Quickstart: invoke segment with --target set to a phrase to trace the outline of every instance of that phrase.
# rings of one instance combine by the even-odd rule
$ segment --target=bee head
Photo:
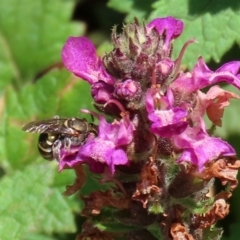
[[[88,124],[86,120],[87,119],[70,118],[72,119],[68,119],[67,122],[67,127],[71,128],[76,131],[79,132],[84,133],[82,132],[87,132],[88,128]]]

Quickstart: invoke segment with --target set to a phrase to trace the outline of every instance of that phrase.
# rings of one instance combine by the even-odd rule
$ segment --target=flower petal
[[[240,74],[238,74],[240,70],[240,62],[236,61],[225,64],[214,72],[209,69],[205,63],[202,57],[200,57],[192,72],[193,73],[185,73],[180,75],[173,83],[171,87],[173,89],[177,90],[181,92],[186,92],[190,93],[195,92],[198,90],[216,83],[222,82],[226,82],[240,89]]]
[[[180,134],[181,133],[187,128],[188,124],[187,122],[183,121],[183,118],[187,116],[187,112],[184,110],[180,108],[173,108],[175,109],[165,110],[161,110],[155,111],[155,112],[148,115],[150,121],[152,121],[151,130],[153,133],[157,134],[162,137],[170,137],[176,134]]]
[[[221,118],[223,117],[224,109],[226,107],[230,104],[229,99],[232,98],[239,98],[237,94],[227,91],[226,91],[218,86],[214,86],[210,88],[206,95],[206,99],[208,100],[206,112],[209,118],[212,122],[218,126],[221,126],[222,124]]]
[[[110,166],[110,170],[112,174],[114,173],[115,169],[115,165],[125,165],[129,163],[127,162],[129,162],[126,154],[122,149],[118,149],[114,151],[113,151],[110,157],[110,158],[107,159],[111,160],[107,162],[107,165]]]
[[[98,80],[102,80],[108,83],[113,83],[113,79],[106,72],[99,57],[96,54],[96,50],[94,46],[91,41],[84,37],[69,37],[62,50],[62,59],[65,66],[71,72],[87,81],[91,84],[98,81]]]
[[[187,161],[197,165],[199,170],[202,171],[204,166],[206,163],[216,159],[221,156],[235,156],[236,154],[235,150],[226,142],[220,139],[221,138],[211,137],[206,133],[205,129],[201,129],[205,126],[202,121],[201,126],[192,127],[188,127],[182,134],[174,136],[173,140],[175,147],[179,150],[183,150],[183,151],[177,162]]]
[[[110,156],[114,148],[114,144],[110,141],[105,141],[101,139],[97,138],[95,139],[89,143],[84,145],[80,150],[78,154],[79,157],[85,159],[87,156],[87,158],[91,158],[98,162],[105,163]]]
[[[107,123],[105,119],[101,116],[99,122],[99,137],[105,140],[108,140],[112,142],[116,145],[116,147],[129,144],[132,140],[133,139],[133,135],[134,127],[132,121],[131,123],[127,117],[125,117],[119,121],[116,121],[116,120],[111,124]]]
[[[148,27],[155,27],[159,33],[160,35],[164,34],[166,35],[164,47],[165,48],[167,49],[171,40],[176,39],[182,32],[184,26],[182,21],[176,19],[170,16],[169,17],[163,18],[157,18],[151,21],[148,25]]]

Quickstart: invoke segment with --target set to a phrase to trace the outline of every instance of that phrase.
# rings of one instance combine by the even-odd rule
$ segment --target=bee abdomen
[[[53,154],[52,147],[58,136],[57,135],[53,135],[45,133],[43,133],[39,135],[38,149],[42,157],[48,160],[53,160],[54,158]]]

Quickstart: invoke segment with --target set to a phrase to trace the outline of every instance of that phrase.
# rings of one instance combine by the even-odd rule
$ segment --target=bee
[[[48,119],[44,120],[30,122],[23,126],[22,130],[28,132],[39,133],[38,148],[39,152],[43,158],[48,159],[46,160],[51,160],[55,159],[59,161],[60,157],[60,151],[63,146],[69,151],[71,146],[80,146],[84,144],[86,139],[89,134],[94,134],[92,135],[97,136],[98,132],[98,127],[92,123],[88,123],[86,119],[74,118],[60,118],[57,116],[52,119]]]

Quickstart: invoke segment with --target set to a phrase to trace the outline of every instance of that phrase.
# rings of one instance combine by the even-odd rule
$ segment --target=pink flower
[[[211,87],[207,93],[206,94],[202,93],[204,92],[198,91],[196,97],[197,101],[196,105],[193,110],[190,114],[190,116],[189,116],[193,122],[198,122],[200,117],[201,119],[204,115],[206,113],[208,117],[212,122],[214,124],[221,127],[222,126],[222,122],[221,118],[223,117],[224,109],[226,107],[230,104],[229,99],[232,98],[239,98],[238,95],[220,88],[218,85]]]
[[[128,116],[124,118],[119,121],[115,121],[111,124],[107,123],[103,117],[100,117],[99,126],[99,134],[97,138],[85,145],[81,149],[76,157],[84,161],[89,161],[89,160],[93,161],[109,166],[112,174],[114,173],[115,169],[115,165],[124,165],[128,164],[128,158],[123,148],[132,141],[133,137],[133,133],[134,127],[132,123],[128,120]]]
[[[178,162],[182,162],[185,161],[189,162],[198,166],[199,171],[202,171],[206,163],[215,160],[220,157],[225,156],[235,156],[236,154],[235,150],[226,142],[220,139],[221,138],[211,137],[207,134],[203,120],[200,124],[194,127],[188,127],[184,132],[179,135],[173,136],[173,143],[177,151],[183,151],[178,159]]]
[[[202,57],[200,57],[192,72],[183,73],[172,83],[171,88],[176,91],[180,92],[189,93],[189,94],[197,91],[198,90],[217,83],[222,82],[226,82],[240,89],[240,73],[239,75],[240,67],[240,61],[236,61],[230,62],[225,64],[214,72],[209,69],[205,63]]]
[[[182,133],[186,128],[188,124],[184,119],[188,114],[186,110],[182,108],[178,107],[173,107],[173,103],[174,101],[171,89],[168,90],[166,96],[162,96],[156,89],[149,89],[146,94],[146,106],[148,113],[148,117],[151,122],[151,131],[156,134],[162,137],[170,137],[174,135]]]

